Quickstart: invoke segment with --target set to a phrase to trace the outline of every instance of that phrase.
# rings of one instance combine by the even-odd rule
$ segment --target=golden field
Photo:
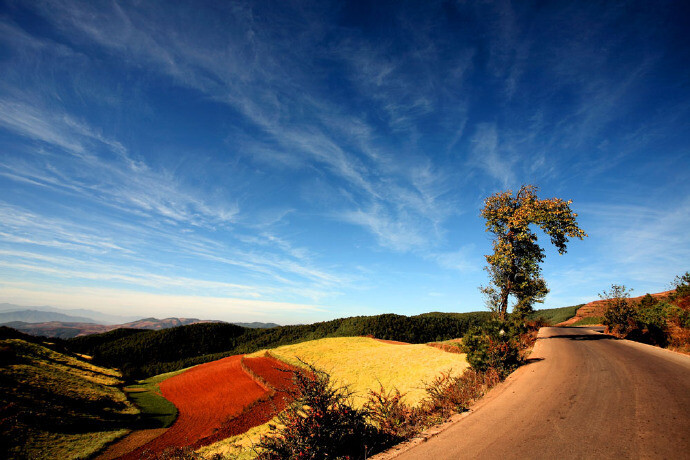
[[[365,337],[347,337],[343,338],[328,338],[284,346],[269,350],[270,354],[279,359],[294,365],[301,366],[300,359],[330,374],[333,381],[339,384],[348,386],[353,393],[354,406],[361,407],[366,401],[369,390],[379,390],[379,382],[387,391],[395,387],[405,395],[405,401],[412,406],[418,404],[425,395],[424,383],[429,382],[443,371],[450,370],[454,373],[460,373],[468,366],[464,354],[448,353],[423,344],[392,344]],[[265,349],[249,356],[265,354]]]
[[[450,370],[455,374],[459,374],[468,366],[464,354],[450,353],[422,344],[392,344],[365,337],[347,337],[343,338],[329,338],[305,342],[252,353],[247,357],[262,356],[267,353],[285,362],[302,367],[300,359],[329,373],[336,384],[347,385],[353,393],[353,404],[360,408],[366,401],[369,390],[379,390],[379,381],[387,391],[394,387],[406,394],[405,400],[408,404],[416,405],[425,397],[424,383],[429,382],[442,372]],[[242,435],[229,438],[209,446],[201,448],[197,452],[206,458],[211,458],[215,453],[243,460],[253,458],[255,454],[250,447],[269,431],[268,423],[277,424],[276,420],[254,428]]]

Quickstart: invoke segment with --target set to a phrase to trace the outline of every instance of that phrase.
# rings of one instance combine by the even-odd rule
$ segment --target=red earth
[[[570,326],[576,323],[586,317],[603,317],[607,307],[607,300],[597,300],[587,303],[578,309],[574,317],[558,324],[555,326]],[[651,296],[658,299],[667,297],[674,291],[665,291],[663,292],[651,294]],[[637,303],[645,296],[639,296],[628,299],[632,302]]]
[[[198,441],[192,446],[196,448],[214,443],[223,439],[243,433],[251,428],[265,423],[269,421],[286,407],[290,399],[290,391],[295,388],[292,378],[292,372],[295,368],[271,357],[264,357],[260,358],[247,358],[243,361],[246,368],[272,390],[268,396],[256,401],[253,405],[239,415],[229,419],[212,435]]]
[[[159,453],[170,447],[201,447],[233,435],[243,433],[248,429],[266,422],[272,418],[275,410],[282,410],[286,404],[286,389],[291,387],[291,373],[277,370],[281,369],[290,370],[290,366],[269,357],[245,359],[245,366],[264,382],[259,383],[242,368],[243,355],[237,355],[194,367],[183,373],[163,381],[160,385],[162,395],[178,408],[179,414],[174,424],[162,435],[122,457],[124,459],[138,459],[148,453]]]

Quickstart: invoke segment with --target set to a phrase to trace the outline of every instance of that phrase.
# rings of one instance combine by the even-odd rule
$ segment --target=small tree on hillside
[[[495,194],[486,199],[481,215],[486,221],[486,230],[494,234],[493,247],[494,253],[486,256],[488,264],[486,268],[490,276],[491,285],[480,289],[486,295],[489,308],[496,313],[501,320],[506,319],[511,295],[517,300],[512,310],[519,315],[531,311],[534,303],[541,302],[548,292],[545,282],[541,276],[540,264],[545,258],[544,250],[537,244],[537,236],[532,230],[531,226],[537,226],[550,237],[552,243],[561,255],[566,252],[569,238],[583,239],[587,234],[577,226],[576,215],[570,208],[571,201],[566,201],[556,198],[539,200],[536,195],[537,187],[530,185],[523,185],[515,195],[510,191]]]
[[[618,333],[624,336],[633,330],[637,328],[637,312],[630,300],[630,294],[631,290],[622,285],[617,285],[613,284],[610,289],[599,294],[606,307],[603,322],[612,332]]]

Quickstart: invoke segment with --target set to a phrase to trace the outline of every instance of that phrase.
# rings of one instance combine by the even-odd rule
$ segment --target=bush
[[[629,300],[629,295],[630,291],[625,286],[619,285],[612,285],[610,290],[602,292],[599,296],[604,302],[606,306],[603,323],[612,332],[617,335],[626,336],[637,327],[636,318],[637,314],[636,310]]]
[[[407,405],[403,401],[404,394],[401,394],[397,388],[387,391],[381,385],[378,391],[370,390],[368,400],[364,407],[367,413],[367,418],[380,430],[390,438],[391,442],[398,442],[411,437],[418,433],[421,428],[423,420],[422,414],[418,411]]]
[[[483,372],[471,368],[465,370],[460,376],[452,376],[450,372],[445,372],[426,385],[427,398],[422,403],[423,412],[430,415],[438,415],[444,418],[455,412],[462,412],[468,410],[470,404],[483,395],[486,390],[492,387],[501,380],[499,373],[495,369],[490,368]]]
[[[521,364],[519,331],[516,326],[499,320],[495,320],[478,327],[471,328],[463,338],[464,351],[467,355],[467,360],[471,367],[478,371],[485,372],[490,369],[495,369],[502,379],[513,371]]]
[[[629,299],[629,291],[623,286],[613,285],[609,292],[605,292],[600,295],[607,303],[607,310],[605,311],[603,323],[607,326],[611,332],[621,337],[628,339],[661,346],[666,346],[668,342],[668,329],[667,320],[668,312],[671,306],[664,302],[660,302],[648,294],[644,296],[636,307]]]
[[[471,403],[500,381],[500,374],[492,368],[483,373],[469,368],[461,376],[451,376],[450,372],[443,373],[426,386],[427,396],[418,407],[412,408],[403,402],[404,395],[396,389],[387,391],[381,386],[378,391],[370,391],[368,401],[362,410],[353,409],[350,404],[350,393],[344,387],[336,387],[331,383],[329,375],[304,362],[307,371],[293,371],[296,387],[293,393],[294,401],[279,417],[280,428],[271,427],[276,431],[271,435],[262,437],[256,448],[259,460],[300,459],[364,459],[408,438],[412,437],[423,429],[445,419],[452,413],[466,410]]]
[[[335,387],[331,382],[328,374],[307,363],[308,371],[293,371],[296,387],[294,394],[295,400],[279,417],[282,428],[275,435],[263,437],[258,445],[260,450],[258,458],[262,460],[342,458],[347,459],[358,459],[366,457],[390,443],[390,437],[366,421],[366,411],[352,408],[350,402],[350,394],[345,388]]]

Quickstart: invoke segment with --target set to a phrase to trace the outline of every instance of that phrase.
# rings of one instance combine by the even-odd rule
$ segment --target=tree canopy
[[[514,196],[512,190],[495,194],[486,199],[481,214],[486,221],[486,231],[493,233],[493,253],[485,257],[488,263],[486,269],[490,275],[491,285],[480,289],[487,297],[487,304],[502,320],[507,316],[510,296],[517,299],[512,311],[525,313],[531,310],[534,303],[541,302],[548,292],[546,283],[542,277],[540,264],[545,258],[544,250],[537,244],[537,236],[532,230],[531,226],[537,226],[547,235],[560,254],[566,253],[569,238],[582,239],[588,235],[578,227],[576,220],[577,214],[570,209],[571,202],[556,198],[539,200],[537,196],[537,187],[532,185],[523,185]]]

